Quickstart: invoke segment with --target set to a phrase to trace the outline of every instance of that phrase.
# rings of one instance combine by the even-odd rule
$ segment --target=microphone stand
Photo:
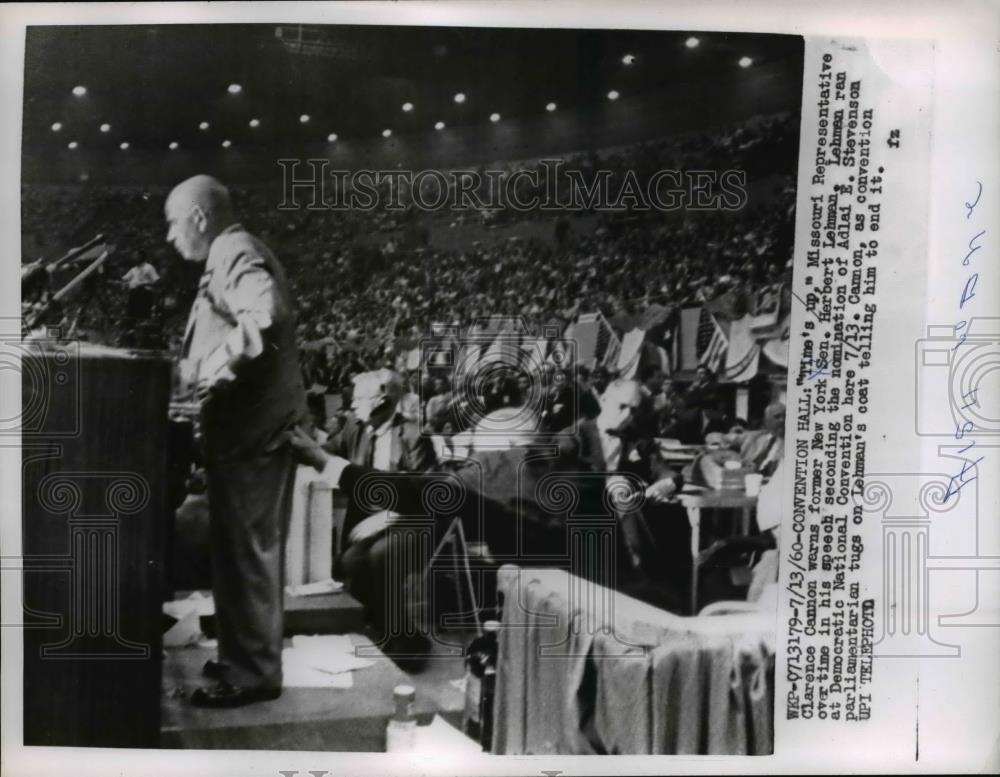
[[[84,269],[74,277],[50,298],[45,305],[26,321],[25,326],[29,332],[41,323],[45,317],[54,306],[59,305],[85,287],[89,290],[89,294],[75,316],[71,328],[65,337],[70,337],[75,331],[82,314],[86,310],[96,293],[101,299],[101,303],[106,306],[107,300],[97,292],[98,287],[96,275],[103,266],[113,249],[107,249]],[[65,262],[66,257],[51,265],[55,266]],[[81,248],[75,250],[81,253]]]

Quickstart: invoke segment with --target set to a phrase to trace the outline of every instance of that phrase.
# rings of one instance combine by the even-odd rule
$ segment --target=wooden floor
[[[463,660],[460,650],[465,641],[459,636],[448,638],[455,646],[436,644],[424,670],[411,674],[404,673],[392,660],[378,653],[367,636],[352,634],[354,643],[376,653],[374,666],[354,671],[354,686],[349,689],[286,688],[279,699],[232,709],[203,709],[192,706],[186,699],[194,689],[210,683],[200,673],[206,660],[214,657],[214,650],[194,647],[167,649],[163,667],[163,689],[161,707],[161,748],[293,750],[383,752],[385,725],[393,710],[392,689],[403,682],[415,686],[418,722],[424,724],[437,714],[459,727],[464,701],[461,691],[449,682],[463,676]]]

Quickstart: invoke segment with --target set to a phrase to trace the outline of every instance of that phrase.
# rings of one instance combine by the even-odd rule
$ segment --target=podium
[[[22,483],[24,699],[24,745],[158,747],[162,650],[161,619],[163,556],[169,533],[165,493],[170,362],[159,352],[122,350],[55,340],[22,342]]]

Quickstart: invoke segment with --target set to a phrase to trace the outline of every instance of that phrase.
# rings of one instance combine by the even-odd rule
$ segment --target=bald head
[[[373,425],[379,426],[395,409],[399,401],[405,393],[402,378],[399,374],[387,369],[382,369],[358,374],[353,381],[352,409],[362,422],[372,421]]]
[[[165,215],[168,226],[167,241],[173,245],[183,258],[192,261],[204,261],[215,238],[227,227],[235,222],[229,191],[220,181],[208,175],[196,175],[177,185],[168,195],[165,206]]]
[[[201,174],[187,179],[175,187],[168,196],[167,200],[168,208],[172,200],[185,207],[197,206],[203,209],[206,213],[223,213],[232,214],[232,209],[229,191],[222,183],[212,176]]]
[[[784,432],[785,418],[786,409],[784,404],[777,401],[771,403],[765,408],[763,416],[763,428],[778,436],[783,436]]]

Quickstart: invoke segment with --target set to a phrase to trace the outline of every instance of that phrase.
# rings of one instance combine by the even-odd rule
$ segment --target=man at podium
[[[282,539],[290,517],[295,465],[286,432],[307,416],[305,394],[294,335],[295,322],[284,270],[266,245],[245,230],[235,217],[228,190],[213,177],[199,175],[180,183],[166,200],[167,239],[185,260],[206,263],[183,340],[180,370],[182,387],[199,403],[210,508],[210,535],[219,660],[206,663],[205,674],[218,682],[213,686],[195,690],[190,700],[198,706],[231,707],[279,697],[282,688],[281,659],[283,628],[282,571]]]

